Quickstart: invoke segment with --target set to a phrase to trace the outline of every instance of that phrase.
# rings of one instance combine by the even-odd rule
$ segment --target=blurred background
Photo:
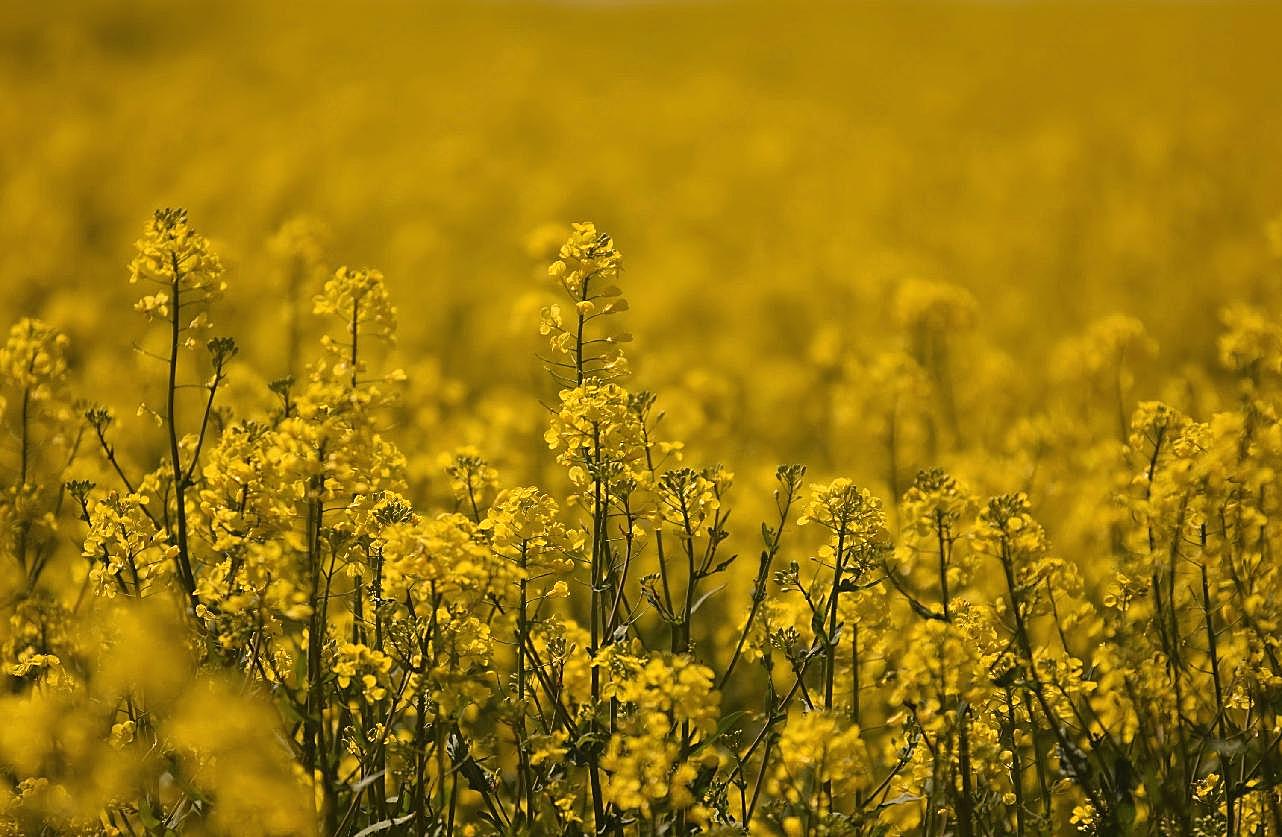
[[[1280,269],[1267,226],[1282,210],[1281,8],[1269,3],[852,3],[424,4],[10,2],[0,16],[0,312],[8,322],[33,313],[70,332],[81,393],[110,400],[128,421],[159,371],[132,347],[145,330],[126,279],[132,244],[154,207],[185,205],[228,264],[229,296],[215,315],[216,331],[237,337],[244,357],[233,378],[239,408],[270,401],[264,383],[302,365],[312,338],[307,315],[319,275],[340,264],[382,268],[400,306],[401,341],[389,361],[411,373],[398,430],[427,494],[444,493],[438,457],[474,445],[514,481],[537,478],[549,460],[539,439],[552,386],[539,361],[538,308],[554,299],[543,269],[572,220],[594,220],[625,254],[634,387],[659,390],[669,435],[687,440],[693,464],[722,460],[752,485],[767,485],[776,462],[799,460],[897,494],[922,464],[943,460],[994,489],[1029,487],[1047,504],[1070,491],[1067,475],[1036,468],[1036,450],[1116,445],[1134,399],[1164,396],[1201,415],[1216,407],[1215,339],[1225,302],[1275,303]]]

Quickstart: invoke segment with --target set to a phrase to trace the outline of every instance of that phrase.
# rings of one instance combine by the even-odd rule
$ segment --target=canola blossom
[[[410,7],[378,7],[406,30],[319,5],[299,31],[281,8],[227,4],[227,16],[89,3],[59,30],[39,8],[8,11],[0,78],[22,107],[100,84],[58,60],[82,50],[142,98],[67,99],[59,132],[17,122],[0,130],[0,146],[30,158],[22,172],[0,159],[4,336],[0,352],[0,835],[793,835],[1282,834],[1282,349],[1282,170],[1238,128],[1282,140],[1254,71],[1272,67],[1267,7],[1110,9],[1051,6],[822,7],[794,13],[748,3],[734,21],[706,5],[443,7],[429,23]],[[260,115],[216,149],[181,120],[215,51],[238,71],[209,84],[227,113]],[[906,31],[920,33],[923,62],[884,84],[903,101],[845,92],[832,79],[890,54]],[[624,29],[672,26],[662,79],[631,79],[607,61],[639,48]],[[1105,85],[1140,60],[1117,47],[1143,29],[1142,57],[1166,59],[1192,40],[1205,46],[1206,65]],[[1031,105],[1013,88],[970,91],[1024,60],[1065,99]],[[825,49],[781,48],[772,61],[744,51],[784,19]],[[1072,37],[1101,49],[1057,64],[1009,43],[1009,26],[1049,49]],[[422,70],[451,62],[527,78],[521,91],[476,74],[468,87]],[[291,67],[333,36],[315,75],[335,101],[308,97]],[[124,181],[96,163],[147,156],[151,179]],[[239,164],[257,166],[261,189],[217,198]],[[1171,105],[1175,88],[1223,94],[1216,107]],[[383,84],[440,96],[412,113]],[[639,129],[635,143],[602,136],[565,151],[609,123]],[[30,201],[44,187],[77,196],[76,211]],[[299,137],[275,113],[312,117],[328,114]],[[193,209],[133,206],[182,191]],[[137,147],[110,150],[106,129],[128,127]],[[524,39],[494,23],[508,13],[529,23]],[[372,158],[359,176],[333,148]],[[392,115],[416,126],[423,143],[407,143]],[[46,62],[52,79],[18,91]]]

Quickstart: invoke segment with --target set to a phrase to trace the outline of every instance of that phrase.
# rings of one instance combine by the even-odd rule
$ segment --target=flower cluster
[[[151,319],[168,320],[186,316],[184,309],[196,308],[197,313],[185,324],[188,329],[195,330],[208,327],[208,320],[203,314],[205,306],[217,300],[226,289],[226,283],[222,280],[223,268],[218,256],[212,252],[209,240],[190,226],[186,209],[170,208],[156,211],[135,246],[137,252],[130,265],[130,283],[156,286],[158,290],[141,298],[134,307]],[[194,338],[188,338],[186,345],[191,348],[197,344]]]
[[[396,307],[379,271],[342,269],[318,284],[305,378],[231,382],[238,344],[212,338],[203,383],[187,379],[196,360],[179,354],[201,321],[171,315],[219,296],[218,260],[178,210],[160,212],[140,244],[134,275],[164,285],[144,308],[167,323],[158,439],[131,440],[106,406],[70,410],[75,354],[57,329],[23,319],[0,352],[13,483],[0,504],[3,678],[0,827],[10,832],[347,834],[408,833],[812,834],[1269,833],[1278,807],[1276,702],[1282,690],[1282,536],[1275,476],[1282,467],[1282,350],[1265,315],[1231,309],[1219,354],[1229,394],[1207,421],[1167,401],[1141,401],[1129,411],[1122,445],[1112,421],[1078,423],[1058,413],[1026,419],[1002,444],[1019,448],[1005,461],[972,454],[963,439],[988,432],[954,382],[954,354],[979,311],[966,291],[938,283],[907,283],[897,302],[908,344],[859,361],[819,344],[834,428],[867,414],[887,460],[867,487],[840,475],[808,486],[804,466],[778,467],[762,503],[756,475],[683,465],[684,443],[659,439],[659,397],[625,385],[616,332],[602,333],[597,318],[625,310],[614,241],[588,224],[576,224],[550,270],[576,313],[550,305],[542,315],[556,397],[529,462],[478,426],[493,421],[512,445],[537,439],[538,425],[460,396],[477,414],[424,453],[404,454],[401,443],[423,444],[420,408],[395,397]],[[1139,321],[1115,316],[1097,323],[1064,349],[1065,382],[1086,383],[1099,410],[1129,405],[1137,359],[1156,356]],[[747,543],[733,513],[765,515]],[[307,239],[290,245],[313,267],[321,259]]]

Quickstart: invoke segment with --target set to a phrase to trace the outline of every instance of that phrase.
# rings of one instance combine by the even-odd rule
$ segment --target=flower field
[[[368,4],[58,0],[0,10],[0,835],[869,835],[1282,835],[1282,51],[1282,6],[1271,4],[533,2]]]

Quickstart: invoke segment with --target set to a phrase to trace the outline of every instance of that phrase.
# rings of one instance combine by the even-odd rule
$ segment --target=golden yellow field
[[[0,316],[0,636],[0,834],[451,835],[847,835],[1282,834],[1282,338],[1282,5],[1261,3],[439,3],[54,2],[0,8]]]

